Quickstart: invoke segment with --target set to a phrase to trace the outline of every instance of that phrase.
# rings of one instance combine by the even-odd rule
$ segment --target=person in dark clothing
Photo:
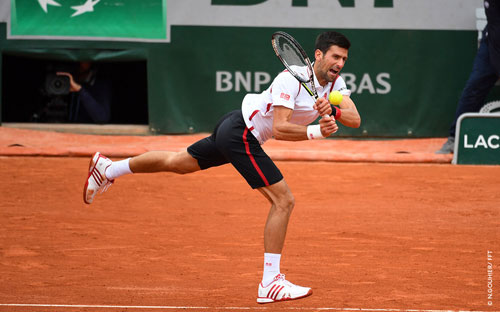
[[[487,19],[487,24],[483,32],[483,37],[474,61],[473,67],[468,80],[464,88],[456,110],[455,117],[450,127],[448,138],[440,150],[436,151],[437,154],[448,154],[454,152],[455,131],[458,118],[464,113],[473,112],[479,112],[480,108],[484,105],[487,95],[500,77],[500,0],[484,0],[484,6]]]
[[[101,124],[109,122],[111,118],[111,102],[112,94],[110,81],[103,76],[98,74],[97,68],[92,67],[91,62],[80,62],[77,72],[73,75],[68,72],[57,72],[56,75],[67,76],[70,82],[70,100],[68,121],[76,123],[96,123]]]

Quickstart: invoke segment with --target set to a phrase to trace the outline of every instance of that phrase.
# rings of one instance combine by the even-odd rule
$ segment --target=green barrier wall
[[[247,92],[259,92],[268,87],[273,76],[282,70],[282,66],[274,54],[270,42],[271,33],[279,29],[292,33],[312,56],[313,40],[317,34],[326,29],[254,27],[172,26],[170,32],[170,42],[154,43],[106,41],[50,40],[28,40],[6,39],[6,23],[0,23],[0,52],[37,58],[71,60],[147,60],[149,123],[155,133],[181,133],[210,131],[219,117],[229,110],[239,108],[242,99]],[[477,32],[452,30],[383,30],[337,29],[349,37],[353,44],[343,73],[362,118],[362,126],[358,129],[341,128],[340,136],[371,137],[437,137],[446,136],[449,125],[454,115],[456,104],[471,68],[477,45]]]

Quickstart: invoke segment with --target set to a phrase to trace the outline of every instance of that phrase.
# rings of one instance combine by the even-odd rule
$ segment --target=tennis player
[[[359,127],[361,119],[344,81],[339,75],[348,57],[349,41],[345,36],[337,32],[329,31],[319,35],[316,40],[314,55],[314,81],[319,97],[316,102],[292,75],[286,71],[277,75],[269,88],[260,94],[249,94],[244,97],[241,109],[225,114],[217,124],[212,135],[197,142],[180,152],[156,151],[147,152],[138,156],[114,162],[99,153],[95,154],[90,162],[88,177],[84,187],[84,202],[91,205],[97,193],[103,193],[119,176],[135,173],[173,172],[183,174],[231,163],[253,189],[257,189],[271,204],[264,231],[264,262],[263,277],[258,289],[257,303],[268,303],[302,298],[312,294],[311,288],[294,285],[285,279],[285,275],[280,273],[280,261],[288,224],[295,202],[292,194],[279,169],[261,147],[264,142],[272,137],[278,140],[295,141],[325,138],[339,130],[336,120],[349,127]],[[344,96],[339,108],[330,105],[326,98],[332,90],[338,90]],[[319,116],[323,116],[317,124],[311,125]]]

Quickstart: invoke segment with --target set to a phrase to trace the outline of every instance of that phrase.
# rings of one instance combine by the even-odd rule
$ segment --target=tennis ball
[[[339,105],[342,101],[343,97],[341,93],[338,91],[332,91],[329,95],[329,97],[328,98],[330,103],[334,105]]]

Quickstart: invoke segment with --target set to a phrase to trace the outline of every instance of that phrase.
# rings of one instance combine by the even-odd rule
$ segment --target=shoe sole
[[[310,289],[307,294],[304,295],[299,297],[293,298],[287,298],[279,300],[274,300],[270,298],[264,297],[258,297],[257,299],[257,303],[262,304],[278,302],[285,301],[301,299],[309,296],[313,294],[313,293],[312,289]]]
[[[94,158],[95,159],[97,154],[99,154],[99,151],[92,156],[92,157],[89,163],[89,169],[88,176],[86,182],[84,186],[83,193],[83,199],[85,203],[90,205],[92,202],[93,201],[89,202],[88,203],[86,195],[88,186],[88,181],[94,168],[96,164],[96,162],[94,162]],[[97,159],[99,158],[98,156]]]

